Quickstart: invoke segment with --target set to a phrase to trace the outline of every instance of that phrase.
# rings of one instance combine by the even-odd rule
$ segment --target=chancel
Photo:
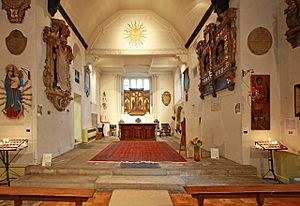
[[[47,0],[35,0],[17,1],[2,0],[0,15],[0,39],[2,43],[0,59],[0,200],[7,204],[12,200],[18,205],[28,199],[42,205],[60,205],[65,201],[80,204],[123,205],[164,205],[168,206],[199,205],[283,205],[300,205],[300,136],[299,131],[300,89],[300,0],[242,0],[125,0],[121,1],[103,0]]]

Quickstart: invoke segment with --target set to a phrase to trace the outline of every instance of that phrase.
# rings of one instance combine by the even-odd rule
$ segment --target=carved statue
[[[2,0],[2,9],[5,9],[7,13],[8,18],[11,23],[22,23],[23,20],[25,15],[25,11],[30,8],[31,0]]]

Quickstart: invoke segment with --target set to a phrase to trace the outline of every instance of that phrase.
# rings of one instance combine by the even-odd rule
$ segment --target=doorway
[[[82,134],[81,129],[82,131],[81,116],[81,95],[74,93],[74,132],[75,144],[82,142]]]

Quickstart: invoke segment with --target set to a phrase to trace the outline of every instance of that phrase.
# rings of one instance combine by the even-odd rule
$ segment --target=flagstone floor
[[[203,156],[200,162],[194,162],[192,158],[187,158],[188,163],[179,163],[159,164],[159,168],[121,168],[119,163],[92,163],[87,161],[111,142],[120,140],[116,137],[105,137],[105,138],[86,144],[79,145],[74,149],[54,159],[51,167],[33,166],[26,168],[28,174],[11,184],[15,186],[76,187],[96,188],[97,192],[84,206],[126,206],[130,203],[125,203],[118,202],[119,198],[123,199],[124,192],[129,191],[133,196],[132,201],[146,200],[150,196],[154,201],[156,197],[165,202],[157,204],[151,203],[154,206],[170,205],[179,206],[192,206],[197,205],[196,201],[189,195],[180,190],[170,190],[165,186],[169,184],[195,185],[234,184],[267,184],[276,182],[267,182],[257,177],[255,168],[248,166],[243,166],[224,158],[217,160],[209,159],[209,152],[203,151]],[[255,199],[219,199],[215,200],[205,200],[205,206],[211,206],[230,205],[232,206],[255,205]],[[282,199],[266,199],[265,205],[269,206],[273,205],[288,206],[300,205],[300,200],[296,198],[290,200]],[[24,201],[24,206],[35,206],[39,205],[44,206],[68,206],[73,203],[33,202]],[[157,141],[166,141],[178,151],[179,147],[179,139],[175,137],[161,137]],[[9,206],[13,205],[13,201],[0,201],[0,206]],[[124,183],[119,189],[118,180]],[[99,188],[106,188],[107,190],[100,191]],[[146,206],[146,204],[141,204],[137,203],[136,205]],[[114,188],[112,183],[117,183]],[[137,198],[135,194],[141,195]],[[170,196],[166,197],[167,192]],[[153,185],[152,179],[156,185]],[[182,152],[183,156],[186,155]]]

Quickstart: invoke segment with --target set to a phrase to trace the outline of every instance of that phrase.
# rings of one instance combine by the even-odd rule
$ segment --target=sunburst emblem
[[[146,38],[146,33],[147,31],[145,25],[142,23],[134,21],[134,22],[129,23],[125,28],[125,37],[129,44],[129,45],[137,47],[144,45],[144,42]]]

